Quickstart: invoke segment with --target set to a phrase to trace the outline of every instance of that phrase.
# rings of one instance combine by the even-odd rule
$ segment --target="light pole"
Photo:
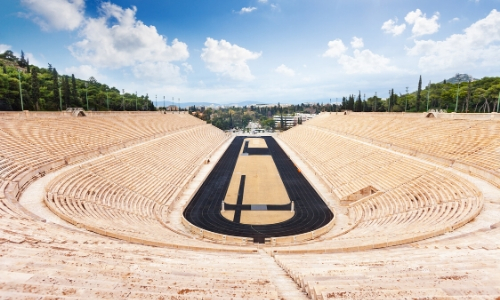
[[[20,73],[21,73],[21,69],[18,69],[19,86],[20,96],[21,111],[23,111],[24,110],[23,103],[22,89]]]
[[[157,95],[155,95],[155,97],[156,109],[158,109]]]
[[[108,91],[109,93],[108,88],[106,88],[106,95],[107,109],[109,112],[109,100],[108,93]]]
[[[135,93],[135,97],[136,111],[138,110],[137,103],[137,90]]]
[[[408,91],[408,87],[406,87],[406,91],[405,102],[405,113],[407,110],[407,101]]]
[[[178,98],[179,112],[180,115],[180,98]]]
[[[456,99],[455,112],[456,113],[457,113],[458,103],[459,90],[460,86],[460,81],[459,79],[458,84]]]
[[[124,89],[122,89],[122,103],[123,111],[125,111],[124,95]]]
[[[86,93],[86,97],[87,111],[89,110],[88,97],[88,91],[87,93],[88,89],[88,82],[85,82],[85,86],[86,90],[85,88]]]

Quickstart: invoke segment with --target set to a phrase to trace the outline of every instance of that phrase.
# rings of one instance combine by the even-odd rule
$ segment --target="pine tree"
[[[52,70],[53,82],[53,99],[54,103],[60,103],[60,95],[59,90],[58,75],[57,71],[54,67]],[[52,68],[50,64],[49,63],[50,68]]]
[[[21,56],[18,62],[18,65],[21,67],[25,67],[27,66],[27,62],[24,56],[24,53],[21,49]]]
[[[31,97],[34,104],[36,111],[40,110],[39,104],[40,94],[40,85],[38,77],[38,71],[36,67],[33,67],[31,73]]]
[[[357,99],[355,103],[354,110],[356,112],[361,112],[362,110],[362,105],[361,94],[359,90],[359,94]]]
[[[63,98],[66,108],[69,107],[71,107],[71,94],[69,82],[69,77],[67,76],[63,76],[63,83],[62,87],[63,91]]]
[[[420,76],[418,86],[416,101],[416,111],[419,112],[420,108],[421,94],[422,82],[422,78],[420,74]]]
[[[78,100],[78,93],[76,84],[76,80],[74,74],[72,74],[71,81],[71,96],[70,105],[77,106],[81,106]]]
[[[31,69],[29,61],[29,59],[27,59],[27,67],[26,65],[27,69],[27,73],[31,73]]]
[[[349,98],[348,105],[347,109],[350,110],[354,110],[354,101],[355,103],[354,98],[355,98],[354,95],[350,95]]]

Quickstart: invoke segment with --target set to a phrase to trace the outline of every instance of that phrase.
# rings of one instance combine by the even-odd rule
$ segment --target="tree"
[[[354,95],[350,95],[349,98],[347,105],[347,109],[350,110],[354,110]]]
[[[25,67],[27,66],[27,62],[25,58],[24,52],[21,49],[21,56],[18,62],[18,64],[19,66],[24,68]]]
[[[53,93],[53,102],[56,103],[60,102],[60,95],[59,90],[58,75],[57,71],[54,67],[52,70],[53,88],[52,87]],[[50,67],[50,64],[49,65]]]
[[[62,84],[62,88],[63,98],[66,108],[69,106],[71,106],[71,94],[69,82],[69,77],[67,76],[63,76]]]
[[[40,95],[40,83],[38,77],[38,69],[39,68],[36,67],[32,68],[31,77],[31,97],[34,104],[36,110],[39,111],[40,109],[39,103]]]
[[[359,90],[359,94],[357,99],[355,103],[354,110],[356,112],[361,112],[363,108],[362,100],[361,99],[361,94]]]
[[[416,105],[416,111],[419,112],[420,108],[421,95],[422,79],[421,74],[420,76],[418,86],[417,94]]]
[[[81,106],[81,104],[78,98],[78,93],[77,89],[76,80],[74,74],[72,74],[71,77],[71,96],[70,105],[77,106]]]

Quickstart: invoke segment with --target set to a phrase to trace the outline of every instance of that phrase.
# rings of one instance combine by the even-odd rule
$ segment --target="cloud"
[[[364,74],[381,73],[385,71],[393,71],[397,69],[389,65],[390,61],[389,59],[381,55],[374,54],[374,53],[367,49],[361,51],[357,49],[354,49],[353,56],[345,55],[341,55],[338,62],[343,68],[346,73],[351,74]]]
[[[44,30],[74,30],[80,26],[84,20],[84,14],[85,4],[84,0],[21,0],[21,3],[33,13],[26,15],[36,23]]]
[[[412,31],[414,37],[430,34],[437,32],[440,26],[437,22],[439,18],[439,13],[435,13],[430,19],[426,18],[426,14],[423,14],[419,8],[414,11],[409,12],[405,18],[406,22],[411,25],[413,24]]]
[[[42,66],[41,65],[41,63],[37,60],[33,54],[29,52],[25,52],[25,58],[28,59],[30,65]],[[1,54],[1,50],[0,52]]]
[[[259,58],[261,53],[252,52],[244,48],[231,44],[223,39],[218,41],[208,37],[204,43],[205,47],[202,51],[201,57],[210,71],[224,75],[233,79],[247,81],[254,79],[254,77],[251,73],[249,66],[247,65],[247,61]]]
[[[286,65],[282,64],[276,68],[275,71],[275,72],[286,75],[287,76],[293,77],[295,74],[294,70],[285,66]]]
[[[469,68],[469,69],[481,66],[486,67],[499,66],[498,53],[500,53],[500,14],[497,10],[493,9],[487,17],[476,22],[464,30],[464,34],[454,34],[442,41],[426,40],[415,40],[415,46],[411,48],[407,48],[407,54],[413,56],[421,56],[419,60],[419,67],[425,70],[452,70]]]
[[[189,56],[187,44],[174,39],[169,46],[165,37],[159,34],[154,26],[147,26],[141,21],[136,19],[136,7],[124,9],[117,5],[106,2],[101,4],[101,16],[97,18],[89,18],[79,33],[83,40],[72,44],[69,48],[73,56],[83,63],[91,65],[95,67],[116,69],[124,67],[132,67],[134,74],[137,78],[150,78],[148,71],[155,71],[158,75],[155,80],[169,80],[179,74],[179,67],[170,64],[171,62],[186,60]]]
[[[352,47],[356,49],[363,48],[364,46],[363,39],[361,38],[359,38],[355,36],[352,38],[351,45]]]
[[[266,3],[269,1],[267,0],[258,0],[259,3]]]
[[[396,25],[396,24],[398,20],[396,17],[395,20],[390,19],[383,23],[382,27],[380,28],[386,33],[394,35],[392,36],[397,36],[403,33],[406,28],[406,24]]]
[[[136,65],[132,68],[135,78],[142,79],[152,81],[164,81],[170,84],[181,84],[187,80],[181,75],[180,71],[180,67],[171,63],[167,61],[148,61]]]
[[[255,7],[244,7],[238,12],[241,14],[250,13],[255,10],[257,10],[257,8]]]
[[[190,63],[185,62],[181,64],[183,67],[185,72],[187,73],[191,73],[193,72],[193,68],[192,65],[188,64]]]
[[[75,67],[75,66],[67,68],[64,69],[63,74],[69,75],[74,74],[76,78],[81,78],[79,79],[85,80],[91,77],[93,77],[101,81],[105,79],[106,79],[106,77],[99,73],[99,70],[89,65],[81,65],[77,67]]]
[[[8,50],[11,50],[11,46],[9,45],[4,44],[0,44],[0,53],[3,53]]]
[[[329,40],[328,45],[329,49],[323,54],[323,57],[331,57],[333,58],[341,56],[348,48],[343,44],[342,40],[338,39],[334,39],[336,40],[330,41]]]

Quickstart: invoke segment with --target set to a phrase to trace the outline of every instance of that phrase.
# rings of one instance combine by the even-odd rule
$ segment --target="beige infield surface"
[[[249,138],[244,140],[230,183],[224,202],[232,205],[237,203],[238,193],[241,177],[242,175],[246,175],[243,199],[243,204],[255,205],[288,204],[290,200],[287,193],[278,171],[271,156],[269,155],[257,155],[241,156],[245,142],[249,141],[248,148],[268,148],[265,140],[261,138]],[[293,216],[295,212],[285,211],[252,211],[244,210],[241,214],[241,218],[240,222],[244,224],[253,224],[258,225],[279,223],[287,220]],[[226,218],[232,221],[234,216],[234,211],[227,210],[221,213]]]

